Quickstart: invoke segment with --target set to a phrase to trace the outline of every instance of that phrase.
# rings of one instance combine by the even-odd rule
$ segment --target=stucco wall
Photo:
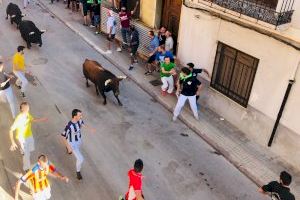
[[[300,0],[295,0],[294,7],[293,5],[294,12],[292,18],[292,26],[296,28],[300,29]]]
[[[161,15],[162,5],[162,1],[160,0],[141,0],[140,3],[140,15],[141,21],[151,28],[156,28],[160,25]]]
[[[296,67],[300,59],[300,55],[298,51],[272,38],[234,24],[209,15],[194,9],[183,6],[182,10],[180,26],[178,57],[184,63],[193,62],[198,66],[206,68],[212,73],[217,44],[218,40],[228,45],[240,50],[259,59],[259,63],[252,90],[249,102],[249,107],[264,115],[272,121],[275,120],[285,92],[289,80],[293,75]],[[297,82],[294,87],[282,120],[282,124],[295,132],[300,133],[300,118],[300,105],[299,107],[300,95],[296,91],[300,89],[300,86]],[[237,107],[239,111],[236,116],[227,116],[233,118],[241,118],[248,110],[239,106],[235,103],[232,103],[231,107]],[[238,123],[238,119],[236,119],[235,123]],[[215,107],[219,105],[210,105]],[[269,126],[267,129],[273,128]]]

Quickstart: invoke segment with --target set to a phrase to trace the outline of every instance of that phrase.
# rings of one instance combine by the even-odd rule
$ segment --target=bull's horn
[[[105,81],[105,86],[106,86],[113,80],[109,79]]]
[[[25,17],[27,15],[25,14],[21,14],[22,17]]]
[[[40,30],[40,32],[45,33],[47,31],[43,29],[44,30]]]
[[[33,35],[34,33],[35,32],[30,32],[29,35]]]
[[[16,15],[11,15],[11,19],[12,18],[16,17]]]
[[[116,78],[122,79],[126,79],[128,77],[126,76],[119,76]]]

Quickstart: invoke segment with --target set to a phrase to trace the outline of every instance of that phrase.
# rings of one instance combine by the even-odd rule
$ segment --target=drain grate
[[[158,86],[162,85],[162,83],[160,79],[156,79],[148,82],[154,86]]]

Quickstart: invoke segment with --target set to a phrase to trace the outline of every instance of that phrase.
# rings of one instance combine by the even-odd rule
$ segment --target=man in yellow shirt
[[[32,134],[31,125],[32,122],[40,122],[47,121],[47,118],[41,118],[37,119],[33,118],[31,114],[29,112],[29,104],[26,102],[22,102],[20,106],[20,112],[15,119],[15,120],[13,124],[10,129],[10,134],[9,132],[11,143],[12,143],[10,149],[11,151],[15,151],[18,147],[14,139],[13,133],[16,131],[16,138],[19,143],[20,147],[21,154],[23,154],[23,170],[25,171],[29,170],[30,166],[30,152],[34,151],[34,142]]]
[[[18,79],[16,83],[18,86],[18,82],[21,82],[21,86],[19,84],[19,87],[21,87],[21,90],[22,97],[25,97],[25,91],[27,84],[28,86],[28,81],[26,77],[25,76],[25,72],[26,72],[25,68],[25,64],[24,51],[25,47],[23,46],[18,46],[17,51],[18,52],[14,54],[13,59],[13,71],[16,76]]]

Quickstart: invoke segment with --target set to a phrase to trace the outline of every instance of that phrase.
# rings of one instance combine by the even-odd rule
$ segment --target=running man
[[[15,151],[18,147],[16,143],[15,142],[13,134],[15,130],[16,132],[16,138],[20,146],[20,151],[23,156],[23,169],[26,173],[29,170],[30,166],[30,153],[35,150],[34,145],[34,141],[31,128],[31,123],[34,122],[44,122],[48,120],[47,118],[41,118],[35,119],[29,112],[29,104],[26,102],[22,102],[20,105],[20,112],[15,119],[15,120],[13,124],[10,129],[9,135],[10,135],[11,144],[10,149],[11,151]]]
[[[11,76],[7,74],[3,71],[4,65],[0,60],[0,97],[3,96],[5,96],[10,106],[11,111],[13,119],[14,118],[16,117],[16,113],[15,100],[13,92],[9,82],[12,77],[13,76]]]
[[[189,100],[189,103],[192,111],[196,120],[198,120],[199,119],[198,114],[196,103],[196,95],[200,85],[201,85],[200,81],[192,76],[192,72],[186,67],[182,67],[178,83],[176,95],[178,96],[178,101],[175,107],[173,114],[173,121],[176,121],[187,99]]]
[[[59,179],[68,183],[69,179],[61,174],[57,171],[55,166],[48,160],[47,156],[41,154],[38,158],[38,162],[34,165],[32,169],[30,170],[18,180],[16,184],[15,195],[15,200],[19,200],[19,193],[21,184],[24,183],[24,184],[28,181],[30,181],[30,185],[31,193],[33,197],[34,200],[46,200],[50,199],[51,195],[51,191],[50,184],[47,178],[48,174]]]
[[[92,128],[85,125],[82,119],[82,114],[81,110],[75,108],[72,112],[72,117],[71,121],[69,121],[65,128],[63,133],[61,135],[63,138],[64,143],[66,146],[67,151],[68,155],[73,153],[76,159],[76,171],[77,179],[81,181],[82,177],[80,170],[84,159],[82,154],[80,151],[81,143],[81,129],[83,126],[87,128],[92,132],[94,133],[95,129]]]
[[[194,64],[192,63],[187,63],[187,67],[189,68],[192,73],[192,76],[195,78],[197,78],[198,74],[202,73],[203,71],[208,77],[209,79],[210,75],[208,71],[206,69],[202,68],[194,68]],[[197,102],[200,96],[200,93],[203,88],[203,87],[202,83],[199,87],[200,87],[198,91],[197,90],[196,98],[196,102],[198,110],[200,109],[200,105]]]
[[[24,49],[26,48],[23,46],[18,46],[17,51],[18,52],[14,54],[13,59],[13,71],[15,75],[18,79],[16,82],[16,86],[17,84],[20,89],[21,89],[21,93],[23,98],[25,97],[25,91],[28,84],[28,80],[27,79],[25,76],[26,71],[25,66]],[[21,86],[19,85],[18,85],[18,82],[21,82]]]
[[[143,168],[143,162],[141,159],[137,159],[134,164],[134,168],[129,170],[128,173],[129,183],[128,190],[125,196],[125,199],[121,196],[120,195],[119,200],[144,200],[144,198],[142,190],[142,182],[143,176],[141,172],[142,172]]]

